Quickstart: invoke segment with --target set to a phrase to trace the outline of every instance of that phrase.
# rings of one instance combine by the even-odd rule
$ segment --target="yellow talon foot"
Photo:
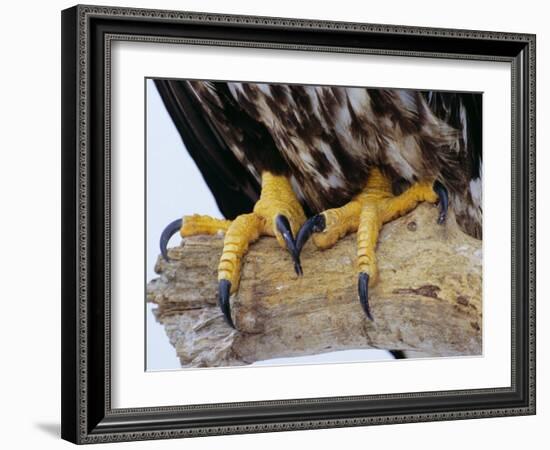
[[[208,216],[192,215],[175,221],[168,225],[161,235],[160,245],[163,256],[168,260],[166,247],[171,236],[177,232],[183,237],[201,234],[213,235],[225,231],[224,245],[218,268],[218,278],[219,286],[218,298],[220,307],[228,324],[234,328],[230,307],[230,296],[236,292],[239,285],[242,260],[248,249],[249,245],[261,236],[274,236],[281,246],[289,251],[293,259],[296,272],[301,275],[301,267],[294,237],[305,220],[305,214],[292,189],[290,182],[286,177],[264,172],[262,176],[262,188],[260,198],[254,206],[253,212],[240,215],[233,221],[217,219]]]
[[[361,304],[368,317],[372,319],[368,302],[368,287],[376,284],[379,278],[375,250],[380,230],[383,224],[400,217],[412,210],[419,202],[426,201],[432,203],[439,201],[440,207],[439,224],[445,220],[448,203],[446,190],[442,185],[428,181],[423,181],[415,184],[398,196],[392,194],[391,180],[375,167],[370,173],[365,189],[357,195],[348,203],[340,208],[329,209],[309,219],[300,230],[296,240],[299,252],[311,235],[316,246],[321,249],[329,248],[348,233],[357,232],[357,256],[356,265],[359,276],[358,287],[358,292]]]
[[[230,293],[233,294],[238,288],[240,277],[241,260],[247,251],[249,244],[258,239],[263,229],[263,219],[254,213],[239,215],[230,225],[225,236],[223,249],[218,268],[218,281],[227,280],[230,284]]]
[[[263,229],[264,225],[262,218],[254,213],[239,215],[230,225],[225,236],[223,249],[218,268],[218,302],[227,323],[233,328],[236,328],[231,316],[230,303],[230,297],[238,289],[242,259],[247,251],[249,244],[258,239]]]
[[[171,237],[178,232],[182,238],[195,235],[213,235],[221,232],[225,232],[229,227],[232,221],[213,218],[209,216],[196,214],[189,216],[184,216],[183,219],[178,219],[170,223],[162,232],[160,240],[160,247],[161,253],[165,260],[169,261],[167,246]]]
[[[219,303],[225,318],[230,325],[234,327],[230,310],[230,295],[237,291],[240,278],[240,269],[242,261],[250,243],[256,240],[262,235],[276,237],[280,245],[288,250],[293,258],[296,272],[301,275],[301,267],[295,246],[294,235],[306,219],[302,208],[295,195],[287,178],[264,172],[262,176],[262,189],[260,198],[255,205],[252,213],[239,216],[230,224],[225,237],[223,251],[218,269],[219,293]]]
[[[209,216],[196,214],[189,216],[183,216],[182,225],[180,229],[180,236],[185,237],[196,235],[214,235],[222,232],[226,232],[231,224],[231,220],[217,219]]]

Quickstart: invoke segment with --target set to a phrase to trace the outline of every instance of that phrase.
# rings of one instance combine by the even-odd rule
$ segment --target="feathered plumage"
[[[378,167],[398,185],[431,178],[437,179],[449,190],[450,208],[454,210],[459,225],[470,235],[481,238],[481,190],[482,145],[481,135],[481,94],[387,89],[205,81],[156,80],[157,87],[191,155],[199,167],[223,214],[228,218],[250,211],[260,195],[260,175],[265,170],[288,177],[297,196],[308,215],[345,204],[364,187],[371,168]]]

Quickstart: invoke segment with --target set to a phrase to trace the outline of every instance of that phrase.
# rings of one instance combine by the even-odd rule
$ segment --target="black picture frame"
[[[535,35],[525,34],[258,17],[78,5],[62,12],[62,437],[77,444],[88,443],[352,426],[535,414]],[[302,399],[226,404],[118,409],[111,408],[110,301],[110,156],[109,152],[110,46],[114,40],[138,40],[160,42],[176,42],[184,40],[218,45],[307,50],[510,62],[512,69],[512,261],[511,386],[505,388],[428,392],[412,395],[398,394]]]

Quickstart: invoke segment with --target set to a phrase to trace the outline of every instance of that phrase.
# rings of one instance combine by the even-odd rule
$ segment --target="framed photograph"
[[[91,6],[76,6],[62,12],[62,437],[76,444],[535,414],[535,35]]]

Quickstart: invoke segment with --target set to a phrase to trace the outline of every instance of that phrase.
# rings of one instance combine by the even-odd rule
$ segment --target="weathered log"
[[[223,244],[223,236],[201,236],[184,239],[179,247],[170,249],[170,263],[159,258],[155,268],[160,277],[150,282],[147,288],[148,301],[156,303],[155,316],[163,324],[183,367],[241,365],[272,358],[314,354],[345,349],[383,348],[418,352],[432,356],[481,355],[482,327],[482,244],[459,230],[451,213],[445,225],[436,225],[437,209],[424,203],[409,214],[383,227],[377,248],[380,282],[370,290],[370,302],[375,321],[369,321],[362,310],[357,295],[357,276],[354,266],[356,250],[355,234],[346,237],[330,249],[321,252],[309,241],[302,254],[303,277],[296,277],[290,255],[278,246],[274,238],[262,238],[251,246],[244,260],[239,291],[231,300],[233,319],[239,331],[234,331],[225,324],[217,303],[217,267]]]

